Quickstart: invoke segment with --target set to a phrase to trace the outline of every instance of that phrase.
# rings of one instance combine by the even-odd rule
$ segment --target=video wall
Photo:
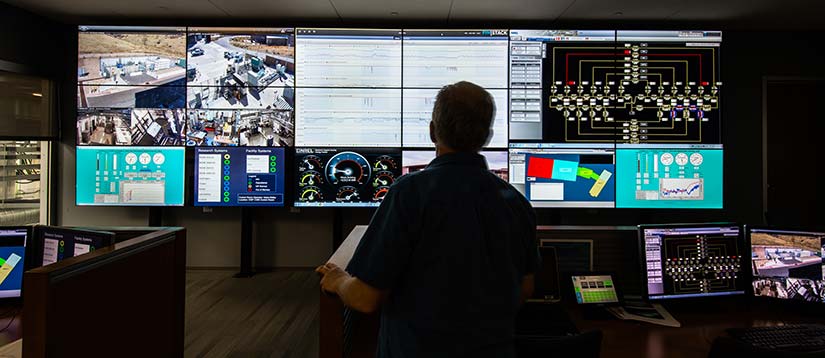
[[[519,189],[536,207],[601,208],[721,208],[723,186],[719,55],[721,31],[448,30],[398,29],[106,27],[80,26],[78,44],[77,145],[111,157],[106,150],[123,147],[153,148],[158,153],[173,147],[195,147],[193,205],[220,206],[377,206],[398,177],[423,169],[435,153],[428,131],[435,97],[442,86],[464,80],[486,88],[497,104],[492,137],[484,152],[490,170]],[[137,197],[152,197],[154,201],[135,202],[124,199],[121,177],[111,178],[113,170],[82,163],[78,154],[78,205],[183,205],[185,200],[165,195],[162,203],[149,186],[126,186]],[[171,183],[184,182],[185,165],[150,165],[136,169]]]

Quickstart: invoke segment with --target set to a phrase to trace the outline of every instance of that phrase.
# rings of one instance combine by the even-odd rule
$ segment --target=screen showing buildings
[[[642,256],[645,261],[648,297],[652,300],[727,295],[744,294],[742,263],[741,237],[739,227],[731,225],[717,226],[706,226],[698,225],[691,227],[648,227],[644,226],[640,229],[643,240]]]
[[[719,72],[719,52],[722,32],[696,31],[644,31],[510,30],[510,149],[521,150],[528,144],[551,147],[601,150],[612,149],[613,159],[600,158],[599,164],[610,165],[611,178],[604,178],[613,189],[608,192],[613,198],[570,196],[555,179],[548,184],[538,180],[524,189],[540,188],[538,197],[529,199],[539,206],[564,207],[614,206],[618,208],[722,208],[722,152],[719,91],[722,84]],[[523,157],[511,156],[511,183],[522,186],[521,177],[532,178],[526,171],[535,166],[522,165]],[[514,166],[524,169],[524,175],[512,171]],[[550,163],[540,160],[535,163]]]
[[[285,181],[284,179],[286,166],[284,152],[284,148],[246,147],[221,147],[217,148],[195,148],[195,196],[194,205],[200,206],[284,206]]]
[[[182,206],[184,202],[185,147],[77,147],[76,170],[76,205],[124,206]]]
[[[56,227],[42,226],[38,226],[36,230],[42,251],[41,260],[37,266],[44,266],[69,258],[77,256],[94,251],[103,247],[113,245],[115,236],[114,233],[98,231],[80,230]]]
[[[23,278],[23,273],[25,270],[25,254],[28,237],[28,229],[24,227],[18,228],[4,227],[0,227],[0,298],[20,297]]]
[[[396,179],[401,176],[401,149],[296,148],[295,162],[296,170],[296,197],[295,206],[378,206]]]
[[[771,230],[754,228],[749,230],[750,235],[753,290],[756,296],[772,297],[781,299],[806,301],[811,302],[825,302],[825,267],[822,263],[822,258],[825,253],[825,233]]]

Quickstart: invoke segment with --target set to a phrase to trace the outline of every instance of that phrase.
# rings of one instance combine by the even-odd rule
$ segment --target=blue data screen
[[[196,148],[195,155],[195,206],[284,206],[284,149],[277,147],[213,147],[211,148]]]
[[[723,208],[723,151],[719,149],[690,149],[646,148],[644,149],[617,149],[617,194],[616,207],[621,208]]]
[[[183,206],[184,199],[185,147],[94,147],[77,147],[76,174],[76,205],[121,206]]]

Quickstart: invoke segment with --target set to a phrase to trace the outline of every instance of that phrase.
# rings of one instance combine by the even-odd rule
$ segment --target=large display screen
[[[752,266],[753,290],[755,296],[771,297],[780,299],[795,300],[820,303],[825,302],[825,266],[821,260],[825,252],[825,233],[755,228],[749,228],[748,232],[750,241]]]
[[[317,148],[296,148],[296,197],[295,206],[347,206],[352,207],[367,206],[378,206],[396,179],[401,176],[401,159],[402,154],[400,149],[371,149]]]
[[[121,206],[183,206],[184,200],[185,147],[93,147],[77,147],[76,170],[76,205]]]
[[[721,31],[597,30],[418,29],[80,26],[78,35],[77,146],[103,146],[290,147],[337,150],[341,148],[399,153],[427,152],[434,147],[428,130],[436,95],[444,85],[466,80],[484,87],[492,95],[496,108],[490,140],[484,151],[508,151],[507,164],[495,169],[536,206],[549,208],[718,209],[723,207],[723,163],[720,52],[722,40]],[[298,190],[295,203],[314,206],[338,194],[326,192],[325,200],[302,200]],[[302,174],[298,163],[284,166],[295,171],[296,184]],[[357,200],[327,204],[347,206],[365,204]],[[404,163],[399,156],[399,167],[421,166],[419,162]]]
[[[722,38],[719,31],[515,30],[510,30],[510,128],[509,135],[511,183],[520,189],[537,207],[702,208],[723,208],[723,149],[721,140],[719,51]]]
[[[221,147],[217,148],[195,148],[195,206],[284,206],[285,182],[284,178],[286,169],[284,152],[284,148],[246,147]]]

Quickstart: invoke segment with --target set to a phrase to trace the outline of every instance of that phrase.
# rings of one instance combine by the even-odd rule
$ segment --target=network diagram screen
[[[644,258],[646,283],[649,298],[653,300],[744,294],[744,288],[741,280],[743,276],[742,259],[743,253],[739,226],[731,225],[718,226],[672,227],[642,227],[643,244],[642,253]]]
[[[4,228],[0,227],[0,298],[16,297],[20,297],[23,278],[23,273],[25,270],[25,258],[26,246],[28,238],[28,228]]]
[[[753,228],[749,230],[753,279],[752,283],[753,291],[756,296],[821,303],[825,301],[825,267],[822,263],[822,258],[825,253],[825,233],[819,232],[811,232],[789,231]]]
[[[219,148],[195,148],[195,206],[285,206],[285,148],[247,147],[221,147]]]
[[[184,202],[185,147],[78,147],[76,153],[76,204],[94,206],[182,206]]]
[[[391,148],[296,148],[295,160],[297,197],[294,204],[298,207],[319,206],[346,207],[371,207],[378,206],[389,191],[391,186],[401,175],[402,150]]]
[[[719,50],[722,32],[706,31],[522,30],[510,30],[510,119],[509,142],[511,154],[531,145],[600,150],[611,147],[614,158],[599,163],[611,165],[610,178],[603,177],[604,182],[612,180],[611,200],[598,199],[598,205],[620,208],[722,208],[723,149],[721,141]],[[548,184],[536,179],[538,197],[532,198],[533,191],[524,190],[534,205],[554,207],[593,207],[592,198],[582,205],[581,195],[568,195],[551,175]],[[521,185],[522,174],[513,172],[513,168],[523,168],[526,179],[535,178],[526,172],[543,163],[545,168],[550,162],[535,159],[525,162],[521,155],[511,156],[511,182]]]

